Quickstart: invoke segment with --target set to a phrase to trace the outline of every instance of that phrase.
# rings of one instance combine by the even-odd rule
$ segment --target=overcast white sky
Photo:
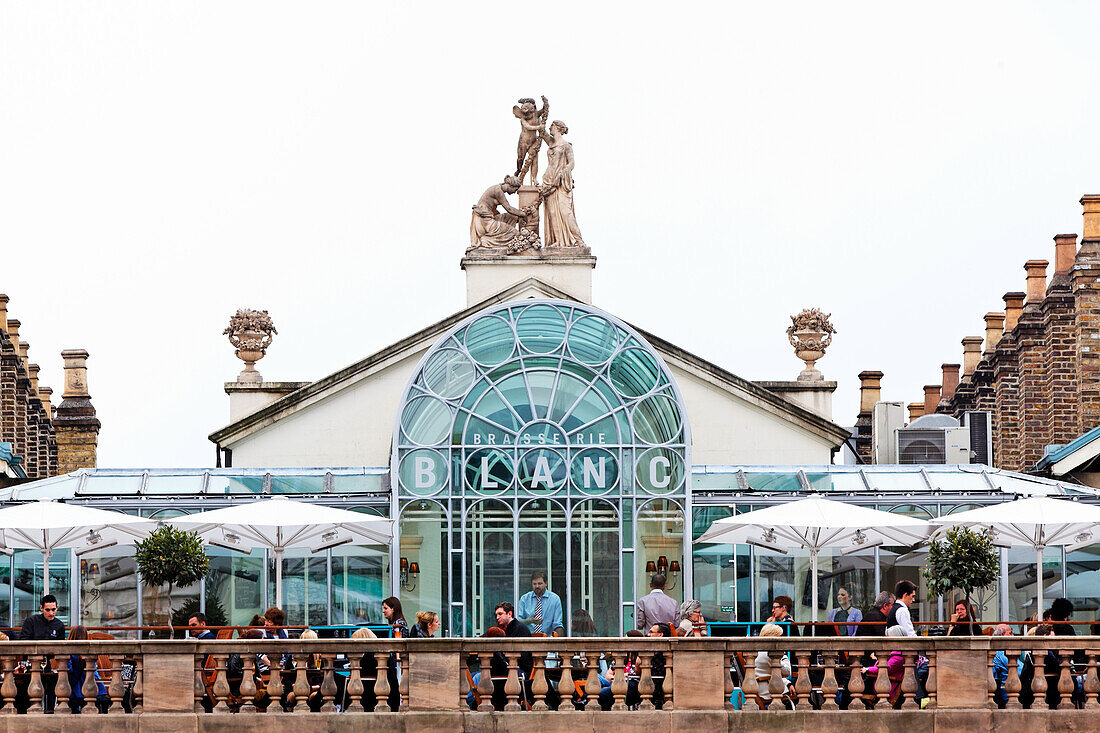
[[[102,422],[100,466],[212,466],[215,451],[205,435],[228,422],[228,402],[221,385],[242,369],[221,331],[238,307],[267,308],[280,332],[259,369],[268,380],[315,380],[464,307],[464,277],[457,264],[468,242],[469,206],[513,165],[518,126],[509,109],[520,96],[549,96],[553,117],[567,121],[576,155],[576,208],[585,239],[597,258],[595,304],[750,379],[793,379],[801,368],[784,335],[791,314],[811,305],[831,311],[838,333],[820,368],[839,383],[834,418],[843,425],[855,421],[859,370],[882,369],[885,399],[918,400],[923,384],[938,382],[941,362],[961,360],[961,337],[982,334],[984,312],[1002,309],[1004,292],[1024,289],[1024,260],[1053,257],[1053,234],[1081,231],[1080,195],[1099,191],[1100,5],[1093,3],[624,3],[104,2],[34,2],[0,2],[0,291],[60,401],[62,348],[87,348],[91,392]]]

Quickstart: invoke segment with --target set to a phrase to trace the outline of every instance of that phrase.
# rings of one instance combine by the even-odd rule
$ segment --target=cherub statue
[[[530,180],[532,185],[538,185],[537,177],[538,165],[538,153],[541,146],[539,135],[540,130],[544,129],[548,115],[549,106],[547,98],[542,96],[543,108],[537,111],[535,100],[531,98],[523,98],[519,100],[517,105],[513,107],[513,114],[521,121],[521,132],[518,143],[516,176],[520,179],[521,185],[528,169],[531,173]]]

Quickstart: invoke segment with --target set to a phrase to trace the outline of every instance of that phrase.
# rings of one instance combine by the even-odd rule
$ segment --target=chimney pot
[[[1038,304],[1042,302],[1046,292],[1046,271],[1049,264],[1048,260],[1029,260],[1023,265],[1026,272],[1026,287],[1027,293],[1026,298],[1028,304]]]
[[[1059,234],[1054,236],[1055,248],[1055,275],[1066,275],[1070,273],[1073,267],[1075,259],[1077,246],[1077,234]]]
[[[61,354],[64,361],[64,370],[65,378],[63,396],[63,400],[74,399],[90,399],[87,383],[87,370],[86,361],[89,356],[87,351],[81,349],[63,350]]]
[[[946,363],[941,365],[942,375],[942,379],[941,402],[950,402],[960,381],[960,364],[956,363]]]
[[[983,338],[976,336],[962,338],[963,354],[963,359],[962,372],[964,377],[970,376],[975,371],[977,366],[981,359],[981,354]]]
[[[37,396],[39,392],[38,381],[38,375],[41,367],[38,364],[30,363],[27,368],[30,380],[32,395]]]
[[[19,341],[17,347],[19,356],[23,366],[24,372],[28,371],[29,361],[28,355],[30,343],[29,342],[23,341]]]
[[[986,326],[985,331],[985,342],[984,347],[985,353],[992,353],[1003,335],[1006,317],[1006,313],[994,312],[988,312],[984,317]]]
[[[0,333],[7,333],[7,305],[9,301],[9,297],[5,294],[0,293]]]
[[[941,385],[925,385],[924,388],[925,397],[923,414],[930,415],[936,412],[941,398]]]
[[[912,422],[918,418],[923,416],[925,406],[924,402],[914,402],[908,404],[909,422]]]
[[[1008,292],[1003,297],[1006,307],[1005,315],[1004,332],[1007,333],[1011,332],[1016,326],[1023,308],[1024,302],[1027,294],[1023,292]]]
[[[1083,207],[1084,225],[1082,237],[1082,241],[1089,240],[1100,240],[1100,194],[1086,194],[1079,200]]]
[[[882,371],[863,371],[858,375],[861,383],[860,390],[860,414],[869,414],[873,412],[875,405],[881,400],[881,380],[884,375]]]
[[[47,418],[52,420],[53,415],[51,398],[52,400],[53,389],[49,387],[40,387],[38,391],[42,405],[47,414]]]
[[[22,323],[17,319],[7,320],[7,332],[13,344],[17,348],[18,346],[18,341],[19,329]]]

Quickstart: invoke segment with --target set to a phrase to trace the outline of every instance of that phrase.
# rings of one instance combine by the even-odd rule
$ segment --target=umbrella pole
[[[43,571],[44,575],[43,580],[43,595],[46,595],[50,593],[49,562],[51,553],[50,549],[43,549]]]
[[[811,560],[812,582],[812,590],[811,594],[812,602],[812,620],[815,625],[811,627],[811,635],[816,637],[816,624],[818,620],[818,551],[812,548],[810,552]]]
[[[275,606],[282,609],[282,562],[284,549],[278,546],[275,550],[276,580],[275,597]]]
[[[1045,546],[1039,545],[1037,548],[1037,572],[1036,591],[1037,595],[1036,622],[1041,624],[1043,609],[1043,557]]]

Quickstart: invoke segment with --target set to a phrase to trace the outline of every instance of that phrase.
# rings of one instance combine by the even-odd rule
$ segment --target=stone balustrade
[[[52,703],[55,716],[69,716],[61,730],[90,730],[93,712],[127,716],[127,730],[225,730],[230,714],[238,733],[262,730],[271,716],[306,715],[325,726],[361,724],[392,730],[438,726],[450,729],[491,730],[511,717],[528,718],[541,730],[635,729],[672,730],[687,720],[726,728],[737,724],[753,727],[778,714],[820,732],[848,729],[860,719],[891,715],[891,724],[931,729],[949,721],[966,721],[966,727],[1052,730],[1068,726],[1088,730],[1100,705],[1100,637],[980,637],[748,638],[709,639],[591,638],[535,639],[112,641],[86,642],[9,642],[0,646],[0,715],[42,715]],[[86,673],[76,694],[68,672],[70,661],[80,659],[98,678]],[[69,701],[76,696],[88,701],[74,718]],[[14,717],[6,730],[19,730]]]

